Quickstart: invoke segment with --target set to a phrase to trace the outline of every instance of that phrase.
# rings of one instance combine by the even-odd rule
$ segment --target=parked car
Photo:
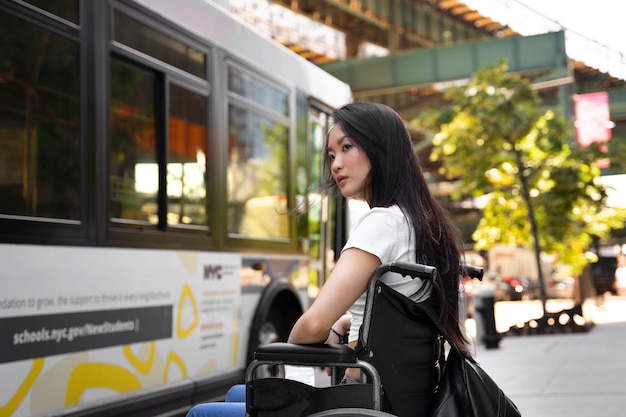
[[[537,283],[525,277],[513,277],[507,276],[503,277],[492,272],[486,273],[482,282],[475,280],[473,282],[473,291],[480,291],[480,286],[485,286],[493,292],[495,301],[514,301],[532,299],[538,298],[540,293],[539,287]]]
[[[514,277],[506,276],[501,279],[504,283],[508,284],[508,300],[512,301],[527,300],[532,300],[540,297],[540,287],[538,283],[526,277]]]
[[[574,298],[575,284],[575,279],[571,277],[566,277],[564,278],[559,278],[550,280],[546,285],[546,297],[554,299],[567,299]]]

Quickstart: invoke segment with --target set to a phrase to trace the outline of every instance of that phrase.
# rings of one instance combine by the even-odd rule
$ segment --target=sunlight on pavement
[[[605,323],[626,322],[626,297],[609,296],[605,298],[604,303],[596,307],[593,313],[593,322],[597,324]]]
[[[541,301],[537,300],[531,301],[506,301],[497,302],[494,307],[496,322],[496,329],[498,333],[505,333],[515,326],[523,326],[525,322],[542,317],[543,313],[542,308]],[[600,324],[605,323],[626,322],[626,297],[622,297],[611,295],[607,295],[600,301],[590,300],[585,303],[583,309],[584,318],[590,323]],[[546,312],[553,313],[572,308],[574,304],[573,300],[549,300],[546,304]],[[474,319],[470,318],[465,323],[466,332],[473,338],[476,336],[476,323]]]

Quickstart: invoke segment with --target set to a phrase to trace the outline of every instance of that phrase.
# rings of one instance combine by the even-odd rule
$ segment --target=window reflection
[[[205,79],[205,57],[204,53],[177,40],[171,38],[116,10],[114,32],[115,40],[153,57],[190,73],[198,77]]]
[[[168,224],[178,224],[207,225],[206,198],[206,187],[205,180],[207,151],[206,144],[206,98],[202,96],[191,92],[173,84],[170,87],[169,147],[167,170]]]
[[[76,220],[80,219],[80,147],[79,44],[0,11],[0,125],[0,214],[21,215]]]
[[[238,95],[254,101],[256,103],[283,115],[288,115],[288,95],[281,91],[272,87],[266,83],[260,81],[250,74],[233,66],[229,67],[229,91]]]
[[[27,2],[37,7],[47,11],[71,22],[78,24],[79,9],[78,0],[56,0],[52,1],[48,0],[24,0]]]
[[[227,229],[230,235],[234,235],[265,239],[269,238],[286,239],[290,236],[287,187],[288,171],[288,121],[284,116],[289,114],[288,104],[290,99],[287,92],[278,89],[251,74],[235,66],[229,66],[228,88],[231,95],[231,103],[241,101],[241,104],[229,104],[229,160],[227,176],[228,208],[227,218],[228,222]]]
[[[309,215],[309,232],[310,248],[309,252],[312,259],[322,259],[321,247],[323,236],[323,230],[321,229],[323,219],[322,206],[322,196],[318,193],[311,193],[308,195],[309,201],[308,211]],[[325,135],[324,126],[316,120],[310,125],[311,149],[310,182],[312,191],[319,189],[322,178],[322,174],[323,160],[321,156],[323,155],[322,149]]]
[[[289,238],[289,218],[287,214],[287,177],[288,173],[287,156],[287,128],[283,125],[244,109],[231,105],[229,109],[229,160],[227,177],[228,191],[228,233],[258,238]]]
[[[112,59],[111,72],[111,103],[110,120],[111,147],[110,216],[114,218],[146,222],[157,223],[157,216],[158,166],[156,160],[154,106],[155,76]]]

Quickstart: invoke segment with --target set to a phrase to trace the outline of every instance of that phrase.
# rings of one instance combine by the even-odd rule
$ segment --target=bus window
[[[156,158],[155,115],[155,75],[124,64],[116,60],[112,60],[111,69],[111,103],[110,118],[111,152],[110,167],[111,171],[110,192],[110,218],[153,223],[158,224],[157,194],[158,190],[158,166]]]
[[[79,13],[78,0],[57,0],[53,1],[45,0],[24,0],[27,2],[39,8],[77,24],[79,23]]]
[[[167,182],[168,210],[167,221],[168,225],[182,224],[187,225],[207,226],[206,195],[206,170],[207,148],[206,97],[192,92],[176,85],[171,83],[170,87],[169,124],[169,148],[167,166]]]
[[[203,52],[180,41],[171,38],[147,26],[141,22],[126,15],[118,10],[115,10],[115,40],[120,42],[146,54],[174,66],[203,79],[206,79],[206,65],[205,56]]]
[[[254,77],[241,69],[234,66],[229,66],[228,88],[230,92],[244,98],[251,100],[261,106],[285,116],[289,114],[288,108],[289,98],[288,94]]]
[[[228,189],[228,233],[253,238],[289,238],[289,217],[287,213],[287,182],[288,178],[287,163],[287,128],[283,125],[232,105],[229,110],[229,160],[227,177]]]
[[[0,214],[74,220],[80,220],[80,148],[79,45],[73,41],[4,12],[0,11],[0,49],[2,53],[3,64],[0,86],[0,96],[3,100],[0,115]]]
[[[332,217],[329,213],[331,209],[330,204],[332,200],[326,196],[322,196],[318,191],[323,180],[324,168],[324,162],[322,150],[329,121],[326,113],[312,108],[309,111],[309,158],[310,174],[309,179],[311,192],[308,193],[309,251],[311,262],[309,296],[314,299],[333,265],[328,262],[334,258],[332,244],[332,228],[334,224]]]
[[[229,72],[229,91],[232,96],[228,119],[229,144],[228,148],[227,195],[228,209],[227,215],[229,235],[242,237],[262,239],[286,239],[290,237],[287,190],[289,173],[288,148],[288,120],[283,116],[288,114],[288,94],[254,77],[231,65]],[[251,98],[258,108],[253,111]]]
[[[322,221],[326,221],[327,214],[323,208],[323,202],[320,194],[314,193],[309,194],[309,205],[308,209],[309,215],[309,229],[310,251],[311,258],[316,259],[323,259],[322,249],[325,236],[325,232],[321,227]],[[311,190],[317,190],[321,185],[323,168],[322,149],[325,133],[325,123],[314,119],[311,123],[310,128],[310,156],[311,160],[310,167],[310,186]]]

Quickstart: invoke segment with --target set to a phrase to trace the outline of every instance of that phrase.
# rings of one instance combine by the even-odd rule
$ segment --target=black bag
[[[464,357],[453,348],[449,353],[434,401],[432,417],[522,417],[515,405],[481,367],[471,358]]]
[[[459,352],[455,346],[451,343],[447,333],[440,324],[432,307],[425,304],[421,307],[435,324],[451,346],[444,368],[435,397],[431,417],[521,417],[521,414],[516,406],[484,370],[479,365],[474,359],[466,357]]]

